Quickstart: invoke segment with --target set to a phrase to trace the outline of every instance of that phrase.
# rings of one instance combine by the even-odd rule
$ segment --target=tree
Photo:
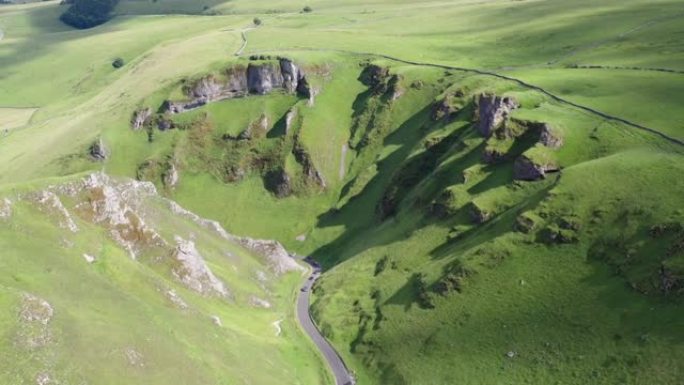
[[[262,20],[260,18],[256,17],[253,20],[253,24],[256,26],[258,26],[262,24]]]
[[[305,13],[309,13],[313,12],[313,9],[308,5],[304,7],[302,11]]]
[[[113,63],[112,61],[112,66],[117,69],[123,67],[125,63],[123,59],[119,57],[119,58],[114,59]]]

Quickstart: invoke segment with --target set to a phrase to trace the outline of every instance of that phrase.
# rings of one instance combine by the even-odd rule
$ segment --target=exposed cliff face
[[[278,169],[267,172],[264,176],[264,187],[269,191],[279,198],[283,198],[288,196],[292,194],[292,190],[291,179],[287,172],[282,169]]]
[[[248,90],[250,93],[263,95],[271,92],[275,88],[283,88],[284,84],[284,78],[280,66],[276,63],[266,62],[268,63],[254,64],[250,63],[247,69],[247,76]]]
[[[540,160],[534,160],[522,154],[514,163],[514,178],[518,180],[532,181],[545,178],[548,173],[556,172],[560,170],[560,168],[556,162],[550,159]]]
[[[511,112],[519,107],[519,103],[514,99],[507,97],[501,97],[491,94],[486,94],[484,93],[479,95],[477,102],[478,107],[477,116],[477,126],[479,131],[482,136],[487,137],[491,136],[493,131],[506,121]]]
[[[175,114],[200,107],[210,102],[244,96],[248,94],[265,95],[276,89],[281,89],[288,93],[295,93],[304,98],[310,98],[311,90],[308,82],[302,70],[291,60],[285,58],[281,58],[276,61],[252,62],[247,67],[237,66],[229,68],[220,76],[210,74],[184,86],[184,92],[189,99],[184,101],[166,101],[162,106],[161,111]]]
[[[550,148],[557,149],[563,146],[564,142],[563,137],[560,132],[549,124],[543,123],[540,131],[540,135],[539,142],[545,146]]]
[[[283,79],[283,87],[287,92],[292,93],[296,92],[298,90],[299,82],[303,79],[305,79],[303,75],[301,75],[299,69],[293,62],[288,59],[279,59],[280,71],[282,75]]]
[[[92,159],[96,161],[102,161],[106,160],[109,156],[109,151],[107,147],[106,147],[102,138],[98,138],[95,142],[92,143],[89,149],[89,153]]]

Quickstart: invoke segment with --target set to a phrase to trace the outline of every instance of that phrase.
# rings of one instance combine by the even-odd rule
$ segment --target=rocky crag
[[[225,70],[223,74],[217,75],[208,75],[184,85],[183,90],[188,100],[176,101],[166,100],[159,111],[174,114],[200,107],[210,102],[245,96],[250,94],[257,95],[265,95],[279,89],[287,93],[294,94],[307,99],[311,97],[312,91],[305,74],[292,60],[285,58],[278,58],[274,60],[267,60],[252,61],[246,66],[238,65]]]

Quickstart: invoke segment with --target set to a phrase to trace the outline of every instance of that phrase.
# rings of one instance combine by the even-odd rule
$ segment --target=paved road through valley
[[[312,273],[307,279],[299,293],[296,307],[297,317],[301,326],[310,337],[324,357],[332,371],[334,376],[336,385],[352,385],[356,383],[340,356],[326,339],[322,335],[314,323],[309,312],[311,289],[315,282],[320,276],[320,267],[313,262],[306,260],[312,267]]]

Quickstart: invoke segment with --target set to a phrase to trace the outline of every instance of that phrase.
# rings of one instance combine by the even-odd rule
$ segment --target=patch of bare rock
[[[211,318],[213,324],[219,327],[223,327],[222,322],[219,316],[215,315],[213,315],[209,318]]]
[[[221,297],[226,297],[230,294],[224,283],[217,278],[209,268],[197,249],[193,241],[186,240],[176,235],[175,240],[177,245],[172,253],[172,257],[177,263],[172,270],[173,275],[189,288],[203,295],[215,295]]]
[[[144,355],[132,347],[128,347],[124,349],[124,355],[126,359],[128,364],[133,367],[137,367],[141,368],[145,366]]]
[[[502,97],[492,94],[482,93],[477,99],[477,124],[478,130],[482,136],[489,137],[496,128],[505,123],[511,112],[520,106],[518,102],[514,99],[509,97]]]
[[[184,310],[188,308],[188,304],[177,294],[175,290],[171,289],[169,289],[164,291],[166,298],[175,306],[180,309]]]
[[[55,380],[54,380],[50,374],[51,373],[44,372],[40,372],[36,377],[36,384],[39,385],[50,385],[54,384],[56,385],[60,383]]]
[[[109,158],[109,151],[104,142],[102,138],[98,138],[98,139],[94,141],[91,145],[89,149],[89,154],[93,160],[98,161],[103,161]]]
[[[254,307],[263,308],[267,309],[272,307],[271,303],[266,300],[263,299],[253,295],[249,297],[249,304]]]
[[[44,299],[25,292],[22,296],[21,306],[19,313],[20,328],[18,334],[17,343],[24,348],[33,349],[46,346],[52,342],[52,334],[49,325],[54,315],[54,310],[51,304]]]
[[[556,161],[550,158],[534,160],[522,154],[514,163],[514,178],[518,180],[528,181],[532,181],[546,178],[547,174],[559,171],[560,168]]]
[[[71,215],[60,199],[54,192],[48,190],[44,190],[28,195],[28,199],[38,204],[37,206],[39,210],[52,216],[57,218],[60,227],[68,230],[74,233],[78,232],[79,229]]]
[[[134,130],[139,130],[149,123],[152,116],[152,109],[148,107],[142,108],[135,111],[131,120],[131,125]]]
[[[8,198],[2,198],[4,199],[0,199],[0,219],[7,219],[11,217],[12,215],[12,201]]]
[[[239,243],[246,248],[258,254],[263,256],[267,259],[269,266],[276,275],[280,275],[292,271],[305,271],[304,267],[298,264],[279,242],[270,240],[257,240],[249,238],[238,238]]]

